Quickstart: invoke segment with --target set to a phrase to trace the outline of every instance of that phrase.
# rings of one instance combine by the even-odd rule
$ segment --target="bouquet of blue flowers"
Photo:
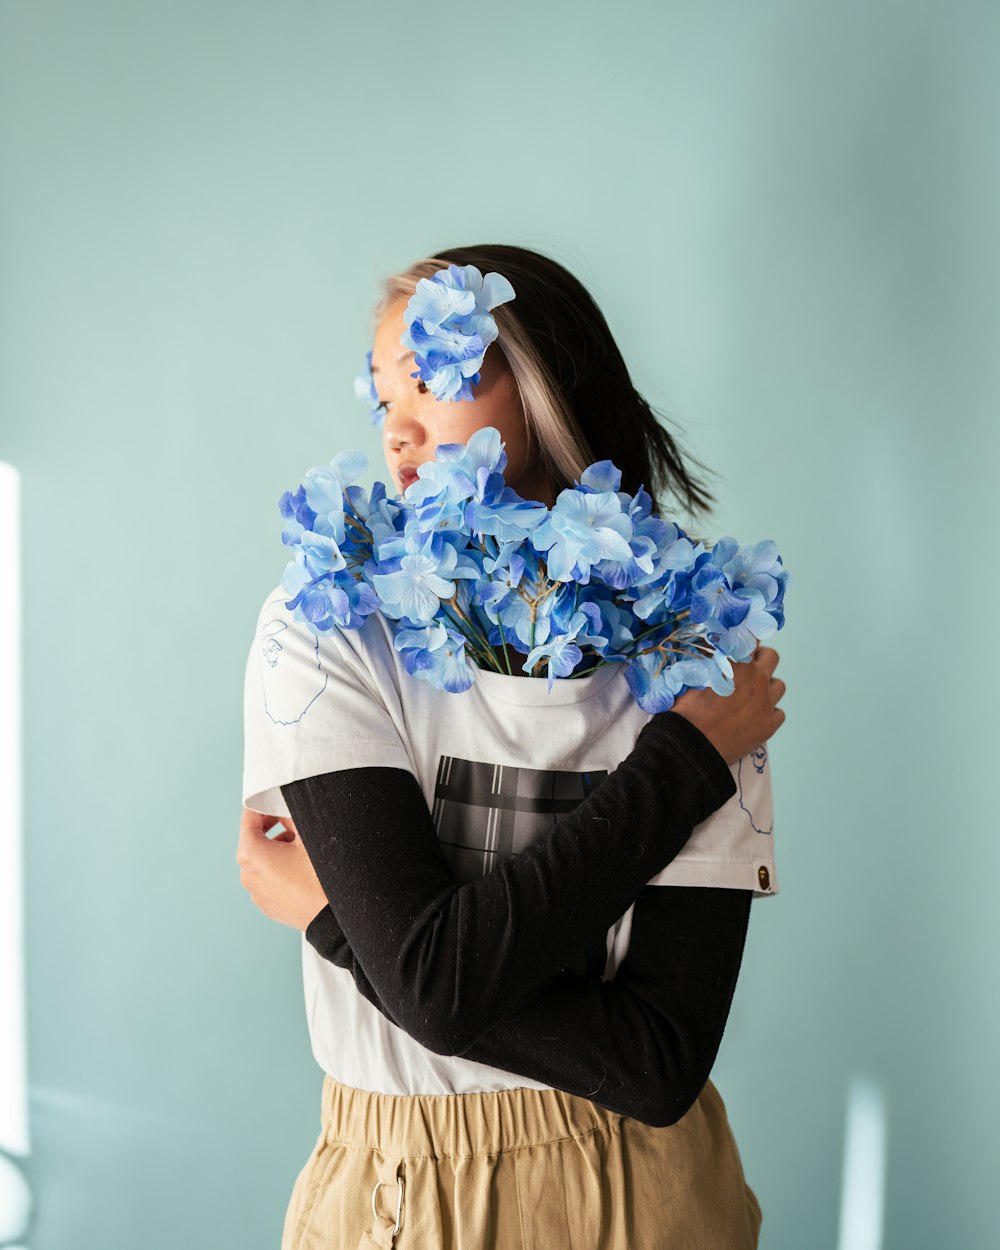
[[[290,597],[286,607],[316,635],[361,627],[375,610],[397,623],[392,638],[408,673],[448,692],[461,692],[473,685],[473,665],[512,674],[514,661],[528,675],[567,678],[585,675],[608,663],[622,663],[632,696],[649,713],[666,710],[689,688],[732,692],[732,663],[750,659],[758,643],[782,627],[784,592],[791,579],[772,540],[741,547],[732,536],[719,539],[712,548],[651,511],[651,498],[642,486],[634,495],[620,490],[621,473],[609,459],[589,465],[572,488],[562,490],[552,507],[521,498],[505,481],[506,456],[498,429],[487,425],[465,443],[441,444],[402,495],[390,497],[380,480],[367,492],[354,481],[368,467],[365,453],[351,449],[308,471],[296,491],[282,494],[283,542],[294,550],[280,583]]]

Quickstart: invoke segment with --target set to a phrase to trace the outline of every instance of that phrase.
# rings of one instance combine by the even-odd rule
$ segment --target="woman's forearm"
[[[502,865],[473,882],[458,884],[441,848],[431,815],[415,777],[401,768],[349,769],[287,783],[280,788],[327,897],[335,901],[338,923],[392,1019],[428,1048],[439,1053],[461,1053],[597,938],[601,939],[649,880],[683,848],[693,829],[733,795],[736,785],[728,765],[702,733],[681,716],[667,712],[652,717],[643,728],[630,755],[573,810],[555,819],[552,829]]]
[[[629,945],[615,976],[606,982],[560,971],[461,1053],[464,1057],[588,1098],[614,1111],[660,1127],[677,1122],[693,1104],[710,1074],[723,1035],[741,963],[752,896],[749,891],[711,887],[645,887],[635,901]],[[392,1019],[353,953],[331,908],[327,905],[306,930],[306,938],[323,957],[352,973],[358,990],[386,1016]]]

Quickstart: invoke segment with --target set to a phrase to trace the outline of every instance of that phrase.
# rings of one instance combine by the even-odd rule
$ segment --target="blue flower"
[[[784,568],[775,543],[769,539],[752,545],[739,547],[734,538],[726,537],[717,542],[712,554],[713,561],[722,569],[736,593],[745,594],[756,592],[754,599],[757,625],[767,632],[759,633],[756,625],[748,623],[756,638],[766,638],[783,624],[782,603],[785,589],[791,578]],[[774,619],[773,627],[763,620],[760,613],[767,613]]]
[[[599,632],[608,639],[604,653],[608,658],[612,658],[615,653],[625,653],[635,643],[635,634],[639,629],[639,624],[627,605],[620,605],[612,599],[601,598],[595,601],[602,618],[602,627]]]
[[[683,682],[674,671],[677,666],[664,663],[662,656],[654,651],[636,655],[626,663],[625,678],[631,693],[643,710],[652,713],[669,710],[683,689]]]
[[[421,278],[404,311],[405,330],[399,341],[413,351],[418,369],[411,376],[421,378],[438,400],[474,399],[472,388],[480,379],[480,371],[486,349],[498,336],[496,322],[488,310],[515,297],[514,290],[507,279],[495,271],[485,276],[472,264],[461,267],[450,264],[429,278]]]
[[[282,541],[287,545],[294,545],[298,543],[303,533],[312,530],[316,517],[315,511],[308,506],[305,488],[301,485],[294,493],[285,490],[279,501],[279,508],[286,521],[282,531]]]
[[[482,473],[488,475],[506,466],[506,457],[497,428],[488,426],[475,431],[466,444],[458,443],[438,444],[435,450],[435,459],[418,466],[417,477],[404,492],[406,503],[412,507],[421,529],[464,529],[465,504],[477,493],[477,481]]]
[[[670,709],[677,698],[690,689],[702,689],[708,687],[723,695],[731,693],[734,688],[731,662],[717,651],[708,656],[694,654],[670,663],[659,650],[650,650],[631,658],[626,665],[626,681],[637,702],[646,711],[653,713]]]
[[[622,513],[620,500],[614,491],[586,492],[568,489],[560,492],[547,518],[533,530],[531,540],[537,551],[546,553],[546,564],[550,578],[559,581],[577,581],[585,585],[589,581],[591,565],[606,559],[631,562],[633,555],[629,542],[633,529],[630,519]]]
[[[597,493],[619,491],[621,480],[621,471],[609,460],[594,462],[581,473],[577,485]]]
[[[319,533],[306,531],[303,535],[296,555],[303,560],[306,569],[312,577],[318,577],[326,573],[334,573],[346,568],[347,563],[339,544],[332,538]]]
[[[734,593],[723,571],[709,563],[701,567],[692,578],[693,593],[689,618],[694,622],[722,628],[730,628],[740,624],[746,616],[750,605],[748,599]]]
[[[354,382],[355,396],[369,403],[371,408],[371,418],[372,424],[380,424],[384,416],[384,409],[378,398],[372,371],[372,350],[368,350],[366,354],[366,367],[364,371],[356,376]]]
[[[595,604],[585,603],[580,610],[574,612],[568,628],[541,644],[534,647],[528,654],[522,667],[525,672],[530,672],[541,658],[548,658],[547,671],[549,691],[556,676],[567,677],[579,664],[584,655],[578,642],[585,645],[605,641],[598,635],[590,634],[589,629],[600,629],[602,622],[600,612]]]
[[[313,577],[300,550],[295,560],[287,565],[282,578],[282,587],[292,598],[285,604],[298,620],[303,621],[316,634],[328,632],[334,628],[360,628],[368,616],[379,608],[378,598],[366,582],[354,580],[349,574],[325,573]]]
[[[692,619],[702,621],[706,626],[706,634],[724,654],[738,661],[750,658],[759,640],[769,638],[783,623],[781,603],[788,576],[773,541],[767,540],[742,548],[733,537],[727,535],[716,543],[704,568],[699,571],[698,578],[716,582],[712,593],[723,596],[730,608],[728,613],[713,611],[709,616],[701,616],[707,602],[699,596],[697,610],[692,609]],[[731,595],[718,589],[718,578],[731,589]]]
[[[487,640],[494,645],[508,643],[526,652],[536,645],[545,643],[553,632],[564,632],[574,609],[575,595],[568,584],[550,584],[543,589],[544,576],[539,558],[528,543],[513,551],[513,545],[503,547],[504,557],[487,567],[487,560],[483,560],[483,575],[472,593],[473,600],[481,605],[491,624]]]
[[[455,630],[438,622],[426,627],[397,629],[392,645],[401,653],[407,672],[430,682],[438,688],[457,693],[468,689],[474,681],[474,675],[464,653],[466,639]]]
[[[641,589],[641,593],[634,599],[633,609],[640,619],[656,621],[656,610],[665,600],[668,607],[677,602],[675,592],[678,586],[687,586],[686,578],[696,570],[700,556],[704,563],[708,556],[700,545],[696,546],[676,524],[649,517],[638,523],[644,533],[649,523],[656,523],[656,529],[648,531],[654,535],[657,546],[651,574],[639,576],[633,583],[633,590]]]
[[[367,457],[360,450],[348,450],[338,453],[328,465],[311,467],[303,477],[301,488],[304,492],[305,501],[315,514],[312,527],[317,532],[333,538],[340,544],[345,541],[345,502],[344,493],[347,485],[367,467]]]
[[[438,688],[453,693],[459,693],[468,689],[474,682],[474,673],[465,655],[466,640],[456,629],[446,628],[446,640],[437,649],[420,651],[410,672],[429,681]]]
[[[753,653],[759,640],[771,637],[779,627],[774,615],[766,609],[763,595],[754,588],[747,592],[749,606],[745,618],[738,624],[721,631],[715,644],[726,656],[738,661],[749,659]]]
[[[479,436],[488,433],[496,438],[476,445],[476,458],[470,461],[467,457],[461,460],[466,473],[475,479],[464,512],[464,520],[472,535],[479,537],[487,535],[494,537],[500,545],[523,542],[529,534],[548,515],[548,509],[541,502],[525,500],[506,484],[502,473],[508,461],[499,439],[499,432],[493,427],[484,427],[473,435],[468,445],[471,449]]]
[[[695,689],[710,688],[720,695],[727,695],[734,690],[732,665],[728,657],[716,650],[707,655],[693,655],[675,662],[672,666],[675,679],[683,681],[685,689]]]
[[[401,653],[407,671],[413,671],[413,660],[423,650],[436,650],[447,640],[447,629],[441,622],[435,621],[428,625],[416,627],[399,626],[396,630],[392,639],[394,648]]]
[[[479,576],[479,569],[475,562],[461,557],[455,547],[440,533],[423,534],[410,521],[403,542],[403,552],[391,558],[395,568],[374,573],[370,580],[389,614],[397,619],[405,615],[412,623],[429,623],[440,609],[442,601],[448,600],[456,593],[455,578]],[[380,555],[385,548],[384,543],[380,548]]]
[[[486,425],[464,443],[440,444],[434,461],[421,464],[418,479],[400,496],[390,497],[381,481],[367,491],[352,481],[368,463],[360,451],[346,451],[307,472],[297,490],[281,495],[282,540],[293,552],[282,578],[289,609],[315,633],[360,627],[375,610],[396,623],[393,640],[408,673],[445,691],[460,692],[472,686],[475,664],[495,663],[488,649],[503,646],[522,658],[524,672],[544,664],[550,690],[554,679],[582,675],[605,663],[621,663],[631,694],[647,713],[667,709],[688,689],[710,688],[723,695],[733,692],[733,663],[748,660],[758,642],[784,626],[784,593],[792,581],[772,540],[742,547],[729,535],[709,549],[670,521],[653,513],[651,498],[642,486],[633,496],[620,490],[621,473],[610,460],[588,465],[573,488],[561,492],[552,508],[520,498],[503,480],[507,461],[499,431]],[[445,284],[436,309],[426,309],[428,323],[439,328],[467,304],[468,289]]]

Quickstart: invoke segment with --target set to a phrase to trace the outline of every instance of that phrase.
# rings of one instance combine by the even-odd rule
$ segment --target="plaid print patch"
[[[432,815],[439,840],[456,879],[464,883],[478,878],[519,853],[526,846],[552,828],[555,818],[576,808],[608,774],[606,770],[583,772],[533,769],[441,756],[438,763]],[[603,939],[582,952],[566,969],[585,976],[601,976],[608,960],[606,945]]]

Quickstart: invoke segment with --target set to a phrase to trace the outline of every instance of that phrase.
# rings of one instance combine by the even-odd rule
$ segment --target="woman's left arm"
[[[742,961],[752,896],[749,890],[714,887],[646,886],[635,901],[629,945],[613,979],[603,981],[561,971],[463,1052],[463,1056],[592,1100],[613,1111],[658,1127],[673,1124],[693,1105],[711,1073],[724,1031]],[[328,903],[304,930],[307,940],[324,958],[351,972],[359,991],[392,1020],[350,948]]]

